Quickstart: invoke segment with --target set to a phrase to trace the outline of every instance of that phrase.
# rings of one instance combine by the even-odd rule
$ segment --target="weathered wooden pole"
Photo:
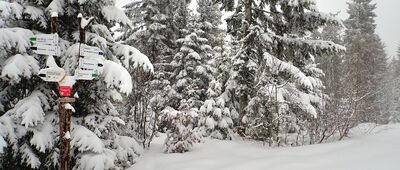
[[[65,97],[61,97],[59,100],[59,118],[60,124],[59,122],[60,130],[60,137],[59,135],[60,141],[60,170],[69,170],[71,169],[70,158],[70,132],[71,122],[72,110],[69,108],[67,108],[67,104],[68,105],[76,100],[73,98]]]
[[[69,105],[74,102],[74,98],[72,98],[66,97],[64,96],[60,85],[59,90],[60,90],[59,107],[59,152],[60,150],[59,157],[60,161],[59,159],[60,164],[59,169],[62,170],[69,170],[71,169],[70,158],[70,132],[71,120],[72,112],[71,108],[66,108],[67,105]],[[51,32],[55,35],[58,31],[57,23],[58,21],[58,17],[57,13],[52,13],[51,18]]]
[[[57,21],[58,23],[58,14],[55,12],[54,11],[51,15],[51,33],[53,33],[53,34],[58,32]]]

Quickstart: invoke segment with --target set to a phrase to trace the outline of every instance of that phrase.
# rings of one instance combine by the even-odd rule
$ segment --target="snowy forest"
[[[260,162],[267,161],[273,149],[287,148],[287,157],[293,156],[289,148],[298,148],[305,152],[321,145],[351,141],[356,128],[371,126],[395,130],[393,140],[400,141],[400,44],[397,56],[387,55],[384,42],[376,31],[376,4],[371,0],[350,0],[347,4],[347,20],[339,19],[338,14],[321,12],[314,0],[130,0],[121,8],[117,7],[115,0],[0,0],[0,170],[60,169],[60,146],[62,139],[70,143],[70,169],[82,170],[163,169],[223,169],[224,165],[205,161],[191,161],[190,156],[199,152],[210,161],[229,161],[231,150],[243,150],[236,155],[249,155],[247,159],[235,159],[231,161],[254,162],[251,166],[240,166],[226,169],[282,169],[266,163],[256,166]],[[77,79],[70,84],[75,102],[61,106],[59,84],[42,80],[39,76],[45,68],[63,70],[75,80],[82,59],[81,48],[92,46],[102,51],[101,63],[102,68],[93,80],[87,81]],[[42,55],[32,50],[32,39],[36,34],[57,34],[60,56]],[[60,107],[72,113],[70,130],[66,134],[60,132],[59,125]],[[378,169],[396,170],[400,168],[400,147],[391,150],[393,162],[398,166],[374,167]],[[266,157],[251,158],[257,152],[265,152]],[[294,165],[291,169],[313,169],[306,166]],[[183,166],[172,165],[176,157]],[[244,151],[244,145],[257,148]],[[55,15],[59,19],[52,26],[52,19]],[[199,151],[210,146],[209,153]],[[197,4],[194,9],[188,6],[193,3]]]

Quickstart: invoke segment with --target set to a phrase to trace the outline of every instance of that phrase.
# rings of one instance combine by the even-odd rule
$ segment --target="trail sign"
[[[41,69],[39,72],[39,77],[45,81],[50,82],[60,82],[65,77],[66,73],[64,69],[57,67],[50,67],[52,68]]]
[[[43,55],[47,55],[60,56],[61,53],[60,48],[59,46],[50,45],[40,44],[36,44],[36,45],[31,47],[32,51],[33,49],[35,53]]]
[[[98,77],[98,75],[95,71],[91,70],[83,70],[78,68],[78,69],[75,70],[75,75],[77,80],[92,80]]]
[[[102,73],[103,69],[104,62],[103,62],[102,58],[93,58],[88,57],[91,59],[81,58],[79,60],[79,64],[78,68],[75,72],[76,79],[79,80],[92,80],[98,77],[98,75]]]
[[[31,43],[34,44],[39,44],[54,45],[59,43],[59,38],[58,34],[38,34],[30,38]]]
[[[81,56],[86,57],[104,57],[104,53],[100,48],[91,46],[84,45],[82,49],[81,47],[80,54]]]
[[[89,70],[93,70],[97,71],[98,67],[99,67],[98,65],[98,61],[96,60],[90,59],[80,58],[79,61],[79,68]]]

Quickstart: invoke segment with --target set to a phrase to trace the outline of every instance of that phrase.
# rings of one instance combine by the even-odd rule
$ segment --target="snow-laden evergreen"
[[[120,38],[128,44],[136,47],[146,55],[154,65],[154,72],[153,77],[139,72],[140,82],[145,84],[135,89],[135,94],[130,97],[129,102],[126,106],[128,111],[133,115],[130,119],[129,126],[131,130],[135,130],[139,138],[143,141],[145,145],[149,145],[158,127],[157,123],[160,113],[170,102],[169,98],[171,92],[173,93],[170,83],[172,72],[171,62],[176,50],[176,45],[177,29],[173,24],[175,23],[173,18],[175,7],[170,0],[160,0],[156,1],[148,0],[140,0],[129,3],[124,6],[125,12],[133,21],[133,28],[128,28]]]
[[[38,77],[35,77],[40,68],[41,64],[45,57],[35,55],[29,51],[30,44],[29,39],[34,35],[34,31],[45,31],[48,27],[48,16],[45,15],[45,7],[42,3],[38,2],[18,1],[20,2],[0,1],[0,43],[0,62],[1,77],[0,90],[0,122],[1,128],[0,132],[2,147],[7,146],[1,156],[1,168],[16,169],[23,166],[34,168],[38,168],[47,166],[42,162],[48,155],[49,151],[55,150],[56,141],[54,141],[56,134],[56,118],[52,109],[56,105],[55,101],[51,101],[52,95],[50,87],[41,82]]]
[[[304,144],[304,140],[290,140],[290,133],[305,138],[308,134],[306,125],[310,120],[315,119],[318,115],[323,103],[322,83],[319,78],[323,75],[322,71],[316,67],[315,58],[322,54],[341,52],[344,48],[330,41],[314,40],[309,37],[310,32],[317,29],[327,23],[341,23],[333,17],[319,12],[316,7],[314,1],[293,1],[289,0],[279,1],[263,1],[259,3],[249,0],[241,1],[236,5],[231,1],[217,1],[223,3],[223,7],[227,10],[234,10],[234,14],[228,19],[228,31],[242,43],[238,54],[233,59],[234,72],[232,77],[236,84],[236,98],[239,104],[238,110],[243,124],[244,135],[257,140],[267,141],[271,144],[294,145]]]
[[[161,116],[162,123],[164,123],[167,129],[167,136],[164,142],[163,149],[164,153],[181,153],[188,152],[193,146],[193,144],[199,142],[200,138],[199,137],[194,130],[195,123],[194,123],[197,118],[198,120],[198,115],[196,110],[192,109],[193,110],[186,110],[178,111],[171,107],[167,107],[162,111]]]
[[[213,79],[213,71],[211,66],[206,61],[211,59],[211,47],[208,43],[207,39],[201,36],[205,34],[194,21],[191,21],[187,29],[180,32],[187,34],[182,38],[178,39],[177,42],[180,47],[171,64],[174,68],[173,79],[174,83],[172,87],[175,94],[169,98],[173,101],[170,106],[176,110],[183,113],[185,115],[190,113],[187,112],[192,112],[199,115],[199,109],[206,98],[206,90],[210,81]],[[174,138],[173,136],[169,136],[169,138]],[[196,124],[195,122],[191,122],[192,124]],[[173,128],[179,128],[178,126]],[[179,133],[175,135],[180,135]],[[194,119],[190,121],[196,120]]]
[[[382,111],[380,110],[379,101],[379,92],[382,80],[386,67],[386,55],[384,50],[384,46],[379,36],[375,32],[376,25],[375,21],[376,15],[374,11],[377,7],[371,0],[353,0],[348,5],[349,18],[345,22],[346,26],[345,45],[347,49],[345,57],[345,69],[346,85],[347,102],[349,108],[349,112],[353,115],[351,119],[354,125],[361,122],[379,122],[384,120],[380,116]]]
[[[225,85],[228,81],[230,69],[230,58],[225,40],[225,35],[221,29],[217,26],[221,23],[221,12],[219,9],[218,4],[213,4],[212,0],[199,0],[197,5],[196,28],[202,31],[201,35],[206,39],[208,44],[212,47],[210,55],[204,63],[204,65],[208,67],[210,71],[209,79],[206,88],[206,96],[203,104],[199,109],[201,117],[199,121],[199,132],[206,136],[219,139],[230,139],[233,134],[233,122],[237,115],[233,107],[231,107],[230,91],[225,89]]]

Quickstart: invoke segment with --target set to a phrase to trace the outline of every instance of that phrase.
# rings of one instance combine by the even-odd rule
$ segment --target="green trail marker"
[[[31,37],[30,40],[32,43],[36,43],[37,42],[37,38],[35,37]]]

